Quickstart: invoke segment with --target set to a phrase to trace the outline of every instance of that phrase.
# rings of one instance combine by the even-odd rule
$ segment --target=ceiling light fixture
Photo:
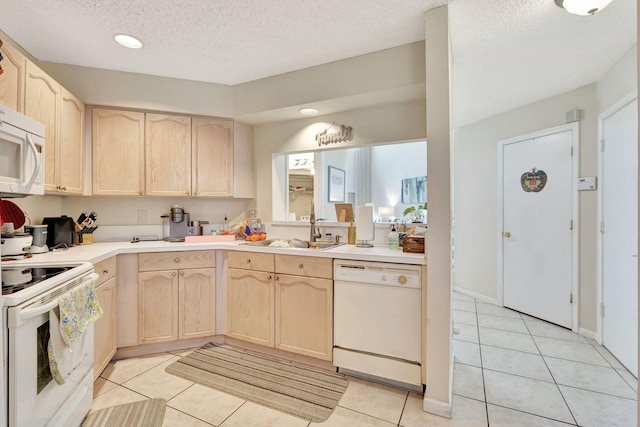
[[[113,39],[119,44],[125,47],[133,49],[138,49],[143,47],[142,41],[135,37],[127,34],[118,33],[120,34],[114,34]]]
[[[299,113],[303,115],[314,115],[319,113],[319,110],[314,108],[303,108],[299,110]]]
[[[586,16],[593,15],[598,12],[605,8],[612,0],[555,0],[556,5],[563,8],[568,12],[573,14]]]

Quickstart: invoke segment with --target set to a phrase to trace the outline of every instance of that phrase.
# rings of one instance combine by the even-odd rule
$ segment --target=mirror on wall
[[[278,221],[308,221],[311,208],[311,201],[314,201],[316,218],[328,221],[337,221],[335,203],[350,203],[354,206],[363,205],[368,203],[373,204],[376,219],[383,222],[407,220],[413,219],[401,214],[408,206],[418,206],[418,197],[426,203],[426,167],[427,157],[425,140],[368,146],[275,155],[273,163],[274,189],[273,220]],[[407,182],[415,182],[416,188],[411,190],[416,200],[403,195]]]

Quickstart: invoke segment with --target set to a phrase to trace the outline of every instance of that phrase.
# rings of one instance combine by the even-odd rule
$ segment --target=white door
[[[571,302],[573,259],[572,226],[573,199],[572,194],[572,160],[573,130],[564,126],[564,130],[538,137],[514,141],[502,145],[503,163],[502,189],[503,221],[502,253],[503,295],[504,306],[568,328],[572,327],[572,306]]]
[[[603,344],[637,377],[638,355],[637,351],[638,301],[637,294],[638,272],[637,258],[638,250],[638,186],[638,127],[638,104],[636,98],[602,120],[602,133],[604,144],[601,163],[602,219],[602,301],[604,305],[603,328]]]

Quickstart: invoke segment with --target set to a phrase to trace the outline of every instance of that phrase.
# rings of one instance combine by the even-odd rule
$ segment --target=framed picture
[[[425,203],[427,198],[427,187],[426,189],[427,178],[426,176],[417,177],[402,179],[402,183],[401,202],[404,204]]]
[[[341,169],[332,166],[328,166],[328,201],[330,202],[345,203],[345,171]]]

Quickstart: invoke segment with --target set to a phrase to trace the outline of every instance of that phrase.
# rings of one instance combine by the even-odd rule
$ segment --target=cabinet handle
[[[172,272],[172,276],[176,276],[176,272]]]
[[[301,262],[298,266],[298,268],[302,269],[303,268],[303,264]]]
[[[251,261],[251,259],[247,259],[246,262],[246,263],[250,263]]]
[[[183,276],[184,276],[184,271],[180,271],[180,275]]]
[[[277,281],[279,280],[279,276],[276,275],[275,278],[276,282]]]
[[[188,191],[186,191],[186,195],[189,196],[192,194]]]
[[[62,188],[61,186],[62,191],[67,191],[67,188],[63,186]]]
[[[143,195],[143,191],[139,191],[139,195],[143,196],[141,195]]]
[[[108,274],[109,273],[108,269],[104,269],[103,272],[103,274]]]
[[[175,262],[178,263],[180,262],[180,258],[175,258]]]
[[[268,277],[270,281],[272,279],[272,275],[270,275]]]

